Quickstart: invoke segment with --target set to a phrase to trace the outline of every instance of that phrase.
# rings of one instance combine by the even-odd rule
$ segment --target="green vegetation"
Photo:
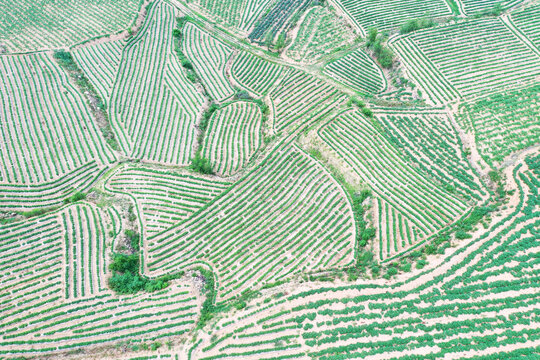
[[[209,175],[213,174],[215,172],[213,172],[211,164],[209,160],[203,157],[202,157],[200,153],[196,153],[195,157],[193,159],[192,157],[191,167],[194,171],[202,174]]]
[[[120,294],[134,294],[141,291],[154,292],[166,288],[171,280],[179,278],[183,276],[183,272],[171,275],[162,276],[156,279],[149,279],[140,275],[139,270],[140,265],[139,260],[140,256],[138,252],[130,255],[120,254],[115,254],[109,267],[113,274],[108,280],[108,284],[111,289]]]
[[[125,232],[126,237],[130,245],[134,252],[136,252],[136,253],[140,251],[140,236],[136,231],[129,229],[128,228]]]
[[[455,0],[446,0],[451,9],[453,14],[455,15],[459,15],[460,13],[460,11],[458,5]]]
[[[81,92],[87,96],[87,102],[104,137],[108,145],[117,152],[120,148],[110,124],[106,106],[102,99],[90,81],[76,63],[71,53],[61,50],[59,50],[54,52],[53,56],[58,62],[69,74],[79,88]]]
[[[216,292],[214,280],[214,276],[212,272],[202,267],[199,267],[194,270],[199,273],[203,281],[204,285],[203,290],[205,297],[205,299],[202,305],[201,314],[197,326],[199,329],[204,327],[214,316],[216,311],[215,300],[216,302]]]
[[[368,35],[366,40],[366,44],[367,48],[372,50],[376,58],[379,63],[383,68],[388,69],[392,68],[394,61],[394,55],[392,51],[385,45],[387,38],[384,34],[380,34],[376,28],[370,28],[368,31]]]
[[[504,10],[501,3],[497,2],[492,7],[488,9],[485,9],[474,14],[475,19],[476,18],[487,17],[498,17],[503,11]]]
[[[436,24],[432,19],[428,18],[423,18],[419,19],[415,19],[409,20],[401,26],[400,31],[401,34],[405,34],[408,33],[422,29],[429,28],[435,26]]]
[[[115,1],[62,1],[51,4],[17,0],[0,10],[0,74],[0,225],[0,358],[70,358],[113,356],[141,360],[185,358],[199,360],[259,358],[337,360],[368,358],[423,359],[463,358],[494,359],[530,359],[539,354],[540,288],[538,245],[540,219],[539,80],[540,6],[520,0],[242,0],[152,1],[148,6],[128,0],[121,9]]]
[[[87,195],[79,191],[76,191],[71,197],[64,199],[64,204],[74,203],[85,199]]]

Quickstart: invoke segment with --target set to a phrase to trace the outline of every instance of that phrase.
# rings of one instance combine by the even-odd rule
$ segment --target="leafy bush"
[[[131,247],[133,248],[135,252],[138,252],[140,249],[140,244],[139,246],[140,241],[140,237],[138,233],[130,229],[129,229],[125,231],[125,234],[127,238],[130,243]]]
[[[139,258],[138,254],[127,255],[123,254],[116,254],[113,258],[113,262],[110,264],[109,269],[116,272],[122,273],[126,273],[137,274],[139,269]]]
[[[362,109],[362,113],[367,116],[370,117],[374,116],[373,115],[373,113],[371,109],[365,107],[363,108]]]
[[[164,289],[169,285],[169,280],[180,277],[184,273],[180,273],[175,275],[163,276],[154,280],[150,280],[141,276],[138,271],[139,269],[139,254],[137,253],[131,255],[119,254],[114,255],[113,260],[109,267],[113,271],[113,275],[108,279],[108,284],[111,289],[120,294],[133,294],[141,291],[152,292]]]
[[[191,167],[193,170],[199,173],[204,174],[209,174],[207,175],[213,174],[212,166],[211,165],[209,160],[201,156],[198,152],[193,159],[192,157]]]
[[[22,215],[27,218],[33,217],[45,214],[46,213],[51,211],[56,210],[56,207],[52,207],[48,208],[39,208],[24,212],[22,212]]]
[[[384,45],[386,39],[384,35],[378,33],[378,29],[372,28],[368,31],[368,36],[366,42],[366,46],[371,49],[372,49],[374,53],[377,60],[382,67],[388,69],[393,66],[394,56],[393,52]]]
[[[71,54],[72,53],[67,52],[63,50],[57,50],[59,51],[55,51],[53,56],[60,64],[61,65],[67,68],[68,70],[73,71],[78,71],[78,68]]]
[[[207,322],[213,318],[216,308],[214,303],[216,294],[214,281],[214,277],[212,272],[203,268],[196,268],[204,279],[204,291],[206,294],[205,300],[202,305],[201,309],[201,313],[197,327],[202,329]]]
[[[385,47],[383,47],[381,51],[377,54],[377,59],[382,67],[388,69],[392,67],[393,66],[394,56],[393,52],[389,49]]]
[[[286,39],[284,34],[282,33],[281,32],[278,36],[275,47],[277,49],[275,50],[281,51],[285,46],[285,39]]]
[[[214,112],[219,109],[218,105],[214,103],[211,103],[208,109],[203,113],[201,121],[198,127],[202,130],[200,131],[204,131],[208,128],[208,123]]]
[[[78,191],[70,197],[65,199],[64,200],[64,204],[73,203],[82,200],[86,198],[86,195],[83,193],[79,191]]]
[[[431,19],[427,18],[423,18],[421,19],[415,19],[409,20],[401,26],[400,31],[401,34],[404,34],[412,32],[418,30],[435,26],[437,24]]]
[[[366,43],[367,47],[371,47],[375,42],[378,36],[378,29],[374,28],[369,28],[368,31],[367,41]]]

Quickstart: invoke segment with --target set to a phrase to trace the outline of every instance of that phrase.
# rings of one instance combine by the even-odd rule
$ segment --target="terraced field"
[[[533,254],[538,254],[539,217],[538,200],[540,179],[539,156],[530,158],[513,173],[518,186],[514,198],[520,200],[507,216],[498,216],[485,233],[477,239],[445,256],[438,267],[429,269],[391,285],[364,284],[352,285],[323,285],[314,289],[299,289],[290,294],[279,293],[264,298],[261,302],[219,322],[220,328],[211,339],[201,342],[193,353],[198,359],[221,359],[236,358],[253,359],[278,353],[285,359],[293,358],[340,359],[387,355],[397,359],[454,357],[483,359],[498,358],[535,358],[538,351],[538,289],[536,260]]]
[[[345,47],[352,42],[354,34],[352,30],[344,21],[338,22],[338,18],[326,8],[321,6],[315,6],[308,10],[305,15],[302,22],[299,26],[298,32],[293,42],[287,50],[287,55],[293,59],[299,61],[312,62],[329,53]]]
[[[382,91],[386,86],[386,81],[381,70],[373,60],[363,51],[359,49],[327,65],[325,69],[324,73],[339,82],[350,87],[360,93],[376,94]]]
[[[115,0],[92,0],[88,1],[72,0],[63,0],[51,2],[44,2],[30,3],[25,0],[1,1],[2,10],[0,14],[0,44],[4,46],[6,51],[12,53],[31,51],[45,49],[51,49],[74,45],[97,37],[125,30],[136,18],[142,2],[138,0],[128,0],[121,3]]]
[[[0,359],[101,359],[106,360],[197,359],[539,359],[540,267],[540,13],[537,1],[447,0],[248,0],[48,1],[0,1]]]
[[[420,2],[413,0],[392,0],[383,2],[375,0],[371,0],[359,2],[352,0],[336,0],[337,5],[346,13],[364,34],[370,28],[377,28],[381,30],[395,30],[408,20],[427,16],[436,17],[449,16],[452,12],[445,0],[429,0]]]
[[[152,275],[177,271],[195,262],[203,262],[216,269],[219,281],[218,300],[226,299],[245,290],[285,278],[306,270],[316,270],[345,265],[352,261],[354,245],[354,227],[352,223],[350,206],[344,193],[327,172],[295,146],[281,148],[273,154],[259,167],[245,176],[209,206],[205,207],[184,222],[154,236],[148,238],[149,256],[146,262]]]
[[[452,24],[421,31],[400,38],[393,43],[396,50],[410,66],[409,70],[411,75],[426,92],[431,101],[438,103],[458,99],[471,100],[516,87],[520,87],[536,83],[540,74],[540,53],[512,31],[502,19],[488,19],[470,20],[463,23]]]
[[[402,157],[400,153],[370,121],[356,111],[349,111],[339,115],[319,130],[318,134],[333,155],[353,174],[357,176],[373,190],[377,198],[374,211],[378,228],[379,244],[374,245],[381,260],[406,249],[414,243],[431,235],[463,215],[469,207],[464,200],[451,193],[427,174],[418,171]]]
[[[231,175],[241,170],[249,161],[262,144],[261,132],[262,116],[260,109],[255,103],[243,102],[234,102],[215,112],[210,122],[202,151],[205,157],[209,159],[216,172],[225,176]]]
[[[159,2],[153,5],[148,14],[148,20],[134,37],[130,38],[123,51],[122,58],[115,80],[110,102],[110,111],[111,121],[123,152],[130,156],[173,165],[183,165],[188,164],[195,146],[196,131],[195,127],[198,114],[205,100],[195,87],[187,78],[173,49],[173,39],[172,32],[175,26],[175,10],[172,6]]]

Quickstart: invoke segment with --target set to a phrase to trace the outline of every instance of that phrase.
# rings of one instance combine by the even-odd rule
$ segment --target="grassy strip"
[[[197,137],[197,149],[194,156],[191,160],[191,169],[196,172],[203,174],[210,175],[214,174],[209,159],[206,159],[201,153],[201,149],[209,122],[214,112],[219,109],[218,105],[214,103],[202,81],[195,71],[193,65],[183,52],[181,47],[183,39],[183,34],[182,30],[186,22],[192,19],[184,15],[184,17],[177,17],[177,26],[173,31],[174,45],[174,49],[178,57],[183,68],[185,69],[188,80],[195,84],[198,84],[202,87],[204,96],[208,97],[211,105],[203,112],[201,120],[198,126],[199,128],[199,133]]]
[[[81,93],[85,95],[92,114],[97,121],[97,124],[101,131],[108,145],[114,150],[119,151],[120,149],[119,145],[112,130],[105,104],[93,86],[83,72],[78,66],[69,52],[61,50],[54,52],[54,58],[62,68],[64,68],[69,75],[74,81]]]

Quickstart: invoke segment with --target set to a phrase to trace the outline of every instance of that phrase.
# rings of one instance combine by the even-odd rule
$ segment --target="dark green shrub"
[[[127,238],[130,243],[131,247],[133,248],[135,252],[138,252],[140,249],[140,244],[139,246],[140,241],[140,237],[138,233],[130,229],[129,229],[125,231],[125,234]]]
[[[208,175],[213,174],[212,166],[211,165],[209,160],[201,156],[198,152],[194,158],[192,158],[191,167],[193,170],[199,173]]]
[[[369,47],[371,47],[375,42],[377,38],[378,34],[378,30],[375,28],[371,28],[367,30],[369,31],[368,32],[366,44]]]
[[[74,203],[78,201],[83,200],[87,197],[86,196],[83,192],[78,191],[71,196],[71,197],[64,199],[64,203],[66,204],[70,203]]]
[[[372,117],[373,115],[373,113],[371,109],[365,107],[363,108],[362,109],[362,114],[366,115],[364,116]]]
[[[393,52],[389,49],[385,47],[384,47],[379,54],[377,58],[379,62],[382,67],[388,69],[392,67],[393,66],[394,56]]]

